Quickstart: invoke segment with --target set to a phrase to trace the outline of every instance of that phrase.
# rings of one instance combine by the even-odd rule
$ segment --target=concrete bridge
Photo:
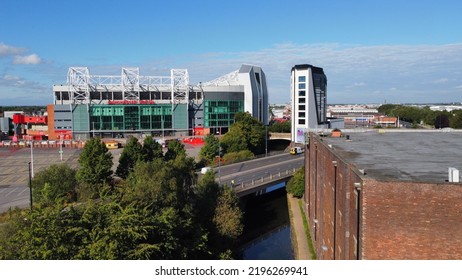
[[[287,183],[293,176],[293,174],[298,170],[294,167],[293,169],[264,176],[256,180],[254,179],[250,181],[242,182],[241,184],[233,186],[238,197],[242,197],[253,193],[260,194],[266,193],[266,190],[271,187],[281,183]]]
[[[215,167],[217,182],[231,186],[234,180],[234,188],[238,196],[244,196],[253,193],[262,193],[269,187],[273,186],[282,182],[286,182],[293,176],[294,172],[304,165],[304,155],[291,155],[287,153],[278,155],[270,156],[243,162],[219,167],[219,169]]]
[[[289,140],[290,142],[291,138],[291,133],[282,133],[270,132],[270,140]]]

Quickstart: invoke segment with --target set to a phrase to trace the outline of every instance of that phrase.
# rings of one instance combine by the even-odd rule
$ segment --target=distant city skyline
[[[191,84],[208,81],[238,69],[242,63],[261,66],[267,77],[270,105],[290,102],[290,69],[297,64],[311,64],[323,68],[327,77],[327,100],[328,104],[375,103],[438,103],[462,102],[462,19],[459,14],[462,9],[462,2],[454,0],[424,1],[302,1],[297,0],[254,2],[242,1],[149,1],[135,0],[130,2],[81,0],[77,4],[73,2],[36,1],[28,0],[18,1],[6,0],[0,11],[0,105],[44,105],[53,102],[52,85],[66,83],[67,67],[78,66],[88,67],[91,74],[119,75],[122,67],[140,67],[140,75],[168,75],[171,68],[185,68],[189,70]]]

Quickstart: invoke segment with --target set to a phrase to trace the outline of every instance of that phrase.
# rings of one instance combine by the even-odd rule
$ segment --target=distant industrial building
[[[425,132],[394,130],[379,130],[374,132],[354,133],[342,138],[323,137],[310,133],[309,150],[305,158],[306,188],[305,192],[306,212],[309,219],[310,231],[318,259],[462,259],[462,185],[459,171],[462,167],[462,131],[445,132],[436,130]]]
[[[335,105],[333,106],[328,106],[327,111],[327,117],[330,118],[343,119],[345,128],[366,127],[380,126],[385,127],[399,127],[399,122],[398,118],[394,117],[389,117],[379,113],[377,108],[372,108],[366,105]]]
[[[87,67],[70,67],[67,76],[67,84],[53,85],[54,104],[48,106],[49,134],[50,140],[62,136],[75,139],[85,139],[92,136],[117,137],[135,133],[161,136],[172,136],[205,135],[211,133],[224,133],[233,122],[235,114],[239,112],[248,112],[254,117],[266,124],[268,123],[268,93],[265,74],[261,68],[253,65],[242,65],[240,69],[211,81],[194,85],[190,85],[188,69],[172,69],[169,76],[141,76],[139,68],[122,68],[120,76],[90,75]]]

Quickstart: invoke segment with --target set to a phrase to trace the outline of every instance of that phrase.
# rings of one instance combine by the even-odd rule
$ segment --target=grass
[[[304,227],[308,244],[309,249],[311,256],[312,259],[315,260],[317,259],[316,253],[313,245],[309,229],[309,225],[306,218],[302,203],[303,200],[299,200],[298,202],[299,206],[302,216]]]

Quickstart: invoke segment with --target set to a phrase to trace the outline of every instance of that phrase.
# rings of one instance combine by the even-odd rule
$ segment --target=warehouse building
[[[459,171],[462,167],[462,143],[460,139],[462,131],[449,132],[434,130],[425,132],[409,131],[404,132],[384,130],[378,132],[354,133],[344,138],[323,137],[310,133],[309,150],[305,159],[305,194],[306,212],[309,219],[310,231],[318,258],[331,260],[340,259],[462,259],[462,188]]]
[[[87,67],[71,67],[68,71],[66,84],[53,86],[54,104],[48,106],[49,130],[49,139],[61,137],[77,139],[85,139],[92,136],[109,137],[124,137],[131,134],[142,134],[146,135],[180,137],[213,133],[225,133],[234,120],[234,115],[238,112],[248,112],[254,117],[266,124],[268,123],[268,94],[265,74],[261,68],[253,65],[242,65],[240,69],[211,81],[194,85],[190,85],[188,69],[172,69],[169,76],[141,76],[139,68],[122,68],[120,76],[90,75]]]

